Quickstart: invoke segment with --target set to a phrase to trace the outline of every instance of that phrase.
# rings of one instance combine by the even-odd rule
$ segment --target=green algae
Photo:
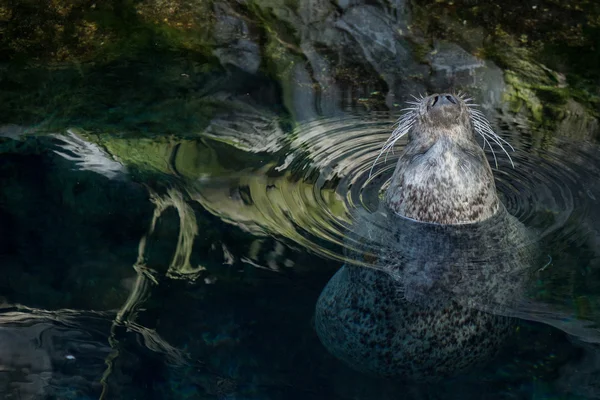
[[[454,1],[438,0],[412,3],[415,17],[414,24],[427,35],[432,35],[459,43],[474,54],[494,62],[503,69],[507,88],[503,96],[509,111],[516,114],[523,113],[529,116],[533,128],[540,128],[549,133],[554,132],[576,102],[584,120],[599,118],[600,92],[591,77],[600,70],[581,60],[598,60],[596,43],[600,34],[596,23],[600,14],[600,9],[586,1],[579,1],[569,4],[543,0],[533,8],[522,2],[509,2],[501,7],[495,3],[475,4],[462,0]],[[552,15],[565,11],[561,15],[567,19],[561,26]],[[593,54],[583,58],[579,53],[586,54],[591,50]]]

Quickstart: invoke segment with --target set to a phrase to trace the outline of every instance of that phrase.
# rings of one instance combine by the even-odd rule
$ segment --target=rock
[[[222,66],[232,65],[250,74],[255,74],[259,69],[261,62],[261,54],[260,47],[255,40],[258,39],[253,36],[246,22],[238,17],[231,15],[235,13],[225,4],[221,5],[215,5],[215,15],[216,21],[213,31],[213,36],[216,46],[212,53],[220,60]]]
[[[465,81],[460,84],[467,85],[472,84],[473,78],[475,74],[475,70],[484,66],[484,61],[472,55],[456,44],[447,42],[436,42],[434,49],[430,54],[428,58],[435,73],[439,73],[447,77],[457,79],[461,78]]]
[[[579,140],[593,140],[600,132],[600,128],[598,119],[591,115],[588,109],[581,104],[571,98],[567,102],[563,109],[563,118],[557,123],[556,134],[564,137],[568,137]]]
[[[387,15],[379,8],[367,5],[362,5],[351,8],[336,22],[335,26],[351,35],[360,47],[363,56],[387,84],[389,89],[386,98],[386,103],[391,109],[397,98],[406,98],[408,93],[415,93],[423,89],[422,85],[404,78],[410,76],[425,75],[427,66],[418,65],[414,59],[407,40],[399,34],[397,22]]]

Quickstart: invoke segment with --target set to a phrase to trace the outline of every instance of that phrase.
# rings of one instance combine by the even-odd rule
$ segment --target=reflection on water
[[[597,101],[583,79],[569,79],[537,60],[522,34],[514,43],[498,24],[491,40],[471,19],[472,6],[359,0],[331,2],[215,1],[196,5],[147,1],[129,5],[62,6],[58,1],[36,15],[26,6],[0,8],[0,32],[19,33],[17,41],[1,39],[3,52],[26,64],[18,54],[35,55],[36,64],[1,66],[3,110],[0,115],[0,397],[7,399],[359,399],[599,398],[600,238],[598,231],[600,188]],[[405,141],[374,163],[406,100],[420,93],[446,90],[450,87],[471,92],[500,135],[513,145],[514,169],[506,156],[496,151],[495,183],[507,212],[478,226],[435,227],[383,215],[379,205]],[[381,282],[406,302],[396,321],[405,321],[424,308],[438,316],[431,321],[416,317],[433,339],[419,344],[407,335],[395,356],[414,363],[403,376],[423,374],[423,365],[452,378],[427,384],[399,379],[386,380],[360,373],[331,356],[316,336],[324,317],[314,310],[320,296],[333,320],[339,300],[328,282],[346,275],[381,276]],[[473,357],[440,366],[445,341],[462,328],[474,332],[460,349]],[[359,304],[364,293],[345,284],[340,286]],[[452,317],[470,316],[472,323],[454,326]],[[65,64],[45,66],[42,57],[50,55]],[[357,362],[368,371],[373,353]],[[341,346],[334,332],[326,347]],[[95,62],[70,63],[77,55]],[[62,32],[38,43],[43,33]],[[114,30],[123,17],[128,29]],[[489,162],[495,166],[493,153],[485,146]],[[20,35],[39,24],[36,34]],[[481,369],[465,368],[481,360]],[[78,37],[60,44],[59,37]],[[574,71],[588,64],[577,60]]]
[[[573,335],[571,340],[595,343],[599,341],[594,255],[596,237],[593,225],[597,170],[593,164],[594,144],[576,147],[559,139],[541,146],[507,128],[500,133],[515,146],[514,170],[507,159],[499,158],[500,168],[495,171],[496,183],[508,211],[530,232],[515,239],[510,223],[498,225],[491,221],[477,232],[428,230],[428,225],[381,218],[378,209],[380,195],[387,185],[401,146],[369,175],[369,171],[394,120],[387,114],[372,114],[316,120],[297,127],[279,150],[254,159],[244,151],[209,140],[152,141],[125,137],[99,137],[77,130],[54,136],[51,140],[31,138],[22,143],[43,148],[40,157],[68,170],[71,179],[101,183],[101,191],[118,184],[120,196],[107,202],[108,212],[129,213],[145,201],[153,208],[137,221],[141,234],[125,245],[123,260],[138,259],[121,285],[119,275],[107,269],[126,296],[96,317],[101,327],[93,330],[103,349],[94,377],[71,393],[90,393],[110,399],[110,390],[140,391],[135,382],[123,383],[124,374],[146,371],[146,367],[131,365],[132,360],[152,359],[171,380],[160,385],[176,385],[175,393],[200,390],[218,397],[221,390],[233,393],[301,392],[298,384],[315,385],[317,377],[280,375],[278,368],[290,369],[303,352],[312,355],[302,363],[319,360],[329,367],[318,374],[340,373],[348,379],[355,373],[342,368],[320,348],[311,325],[312,307],[328,278],[342,262],[374,267],[370,254],[380,254],[389,237],[401,235],[397,247],[387,247],[387,257],[406,260],[405,270],[384,270],[406,299],[416,304],[452,301],[477,313],[518,318],[500,330],[504,332],[492,350],[514,345],[524,320],[538,321]],[[89,310],[27,311],[31,315],[62,323],[65,318],[88,336],[87,313],[106,307],[89,299]],[[50,394],[56,367],[42,355],[38,374],[25,379],[30,389]],[[143,170],[127,149],[151,148]],[[520,361],[500,356],[499,371],[537,355],[525,352]],[[284,355],[292,337],[302,342],[293,359]],[[549,359],[550,366],[571,361],[577,352]],[[446,259],[459,253],[463,262],[441,269]],[[265,331],[274,348],[258,354]],[[30,315],[20,322],[21,329],[36,330]],[[72,229],[84,229],[85,220],[68,222]],[[101,283],[87,292],[115,290]],[[68,354],[64,364],[79,362],[81,356]],[[264,370],[251,373],[245,369],[258,362]],[[575,346],[594,357],[594,347]],[[306,392],[318,397],[317,386],[308,386]],[[582,258],[581,248],[590,249],[587,263]],[[541,346],[554,346],[540,333]],[[530,246],[536,247],[538,256],[528,256]],[[130,203],[122,210],[115,206],[124,200]],[[491,369],[489,379],[503,379]],[[29,168],[15,159],[14,168]],[[493,265],[485,274],[478,265]],[[464,381],[465,388],[475,388],[473,381]],[[294,382],[293,388],[283,389],[284,382]],[[103,229],[119,229],[117,221]],[[25,333],[15,336],[28,343]],[[133,194],[145,190],[145,199]],[[18,252],[7,260],[19,261]],[[8,385],[5,393],[18,393]],[[472,265],[465,276],[464,263]],[[78,307],[65,299],[67,308]],[[72,206],[85,207],[76,199]],[[553,330],[535,325],[542,332]],[[12,313],[2,313],[12,321]],[[83,274],[72,267],[72,274]]]
[[[79,393],[91,393],[99,387],[100,383],[97,378],[104,368],[104,361],[110,350],[103,334],[109,320],[109,313],[95,312],[77,312],[73,310],[62,310],[51,312],[19,306],[11,307],[5,304],[2,308],[1,328],[2,344],[2,393],[4,398],[44,398],[49,395],[55,398],[71,398]]]

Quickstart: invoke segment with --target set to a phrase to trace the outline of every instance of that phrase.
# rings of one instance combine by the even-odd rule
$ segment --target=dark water
[[[528,46],[510,48],[520,62],[489,53],[489,38],[476,43],[477,23],[507,23],[498,12],[471,21],[472,4],[417,5],[403,2],[303,2],[299,4],[225,1],[190,4],[139,2],[133,15],[114,9],[51,9],[35,15],[24,2],[3,6],[3,30],[26,39],[2,41],[0,153],[0,399],[600,399],[600,231],[600,152],[594,67],[568,59],[575,45],[548,37],[546,58],[536,58]],[[485,147],[504,206],[530,232],[538,257],[521,266],[528,276],[526,288],[509,302],[466,299],[470,306],[515,319],[513,331],[497,356],[480,367],[450,379],[428,384],[369,376],[356,372],[327,352],[314,331],[314,305],[327,282],[342,265],[362,257],[364,240],[355,237],[364,215],[375,215],[405,141],[401,141],[370,170],[410,95],[462,89],[474,97],[498,134],[515,148],[509,156],[496,147]],[[44,42],[15,20],[35,22],[38,15],[74,29],[81,25],[77,17],[96,25],[116,46],[104,54],[93,36],[87,44],[81,30],[77,46],[47,32]],[[512,257],[514,249],[491,245],[487,253],[493,261]],[[542,17],[539,26],[560,38],[569,37]],[[141,26],[138,17],[152,15],[156,11],[158,24]],[[133,28],[109,31],[111,17]],[[508,34],[522,37],[524,28],[505,25]],[[555,13],[557,5],[540,3],[540,13]],[[192,24],[192,30],[179,38],[177,24]],[[65,60],[43,59],[44,51],[57,57],[68,50]],[[544,71],[554,79],[550,85],[535,71]],[[585,40],[581,46],[590,55],[597,51]],[[561,64],[547,54],[568,57]]]

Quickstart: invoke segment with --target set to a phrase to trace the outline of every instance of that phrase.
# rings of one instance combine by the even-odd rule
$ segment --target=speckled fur
[[[388,207],[400,215],[420,221],[447,224],[470,223],[487,219],[497,211],[499,203],[491,169],[483,151],[475,139],[475,133],[466,104],[460,100],[457,105],[444,106],[439,109],[428,110],[428,105],[431,101],[432,95],[422,101],[416,112],[416,122],[409,134],[409,141],[400,157],[384,200]]]
[[[361,263],[368,259],[373,269],[346,264],[331,279],[322,292],[316,307],[315,322],[318,335],[325,347],[334,355],[355,369],[375,375],[421,380],[433,380],[455,375],[492,358],[512,329],[512,319],[493,314],[494,305],[503,304],[518,296],[523,283],[521,269],[527,254],[514,250],[527,240],[521,225],[505,211],[497,196],[491,170],[482,150],[476,143],[466,108],[462,101],[454,108],[433,114],[427,112],[427,97],[421,103],[419,118],[409,136],[409,143],[401,156],[383,203],[378,225],[368,218],[356,224],[357,231],[351,235],[353,243],[359,243],[360,251],[348,255]],[[382,244],[373,250],[366,241]]]
[[[333,277],[319,299],[316,318],[319,337],[326,348],[334,355],[355,369],[380,376],[425,380],[433,380],[454,375],[493,356],[511,329],[511,321],[507,318],[500,317],[450,302],[441,307],[429,307],[412,304],[405,301],[399,285],[384,272],[356,267],[344,266]]]

